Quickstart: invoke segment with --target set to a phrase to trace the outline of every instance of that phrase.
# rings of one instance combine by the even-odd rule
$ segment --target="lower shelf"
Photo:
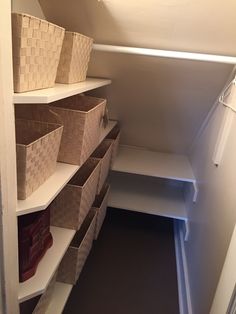
[[[187,220],[187,214],[183,192],[183,187],[176,184],[172,184],[167,180],[150,177],[115,172],[110,175],[111,192],[110,193],[108,203],[109,207],[120,208],[140,212],[157,215],[178,219]]]
[[[72,285],[67,284],[59,282],[56,282],[55,288],[52,296],[52,300],[45,314],[60,314],[62,313],[68,298],[70,294],[73,287]]]

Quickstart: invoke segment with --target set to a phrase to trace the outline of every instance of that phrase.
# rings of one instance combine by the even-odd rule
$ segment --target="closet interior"
[[[11,174],[6,180],[15,189],[16,221],[12,225],[12,241],[19,257],[11,261],[11,268],[20,281],[14,289],[11,282],[5,288],[16,300],[12,302],[5,298],[5,313],[34,313],[57,314],[62,313],[72,289],[78,279],[94,242],[98,238],[108,207],[167,217],[174,219],[177,268],[179,288],[180,313],[191,314],[186,281],[186,263],[190,264],[191,229],[195,229],[201,218],[197,216],[199,198],[203,199],[205,191],[203,176],[199,176],[198,167],[205,167],[200,162],[202,146],[197,144],[215,111],[221,114],[233,97],[235,82],[227,89],[235,74],[233,67],[236,61],[231,52],[214,49],[194,49],[194,42],[189,52],[170,44],[170,50],[161,49],[169,46],[156,40],[151,47],[155,32],[150,30],[149,43],[142,30],[139,46],[135,30],[125,30],[128,22],[123,16],[117,22],[110,11],[113,1],[72,1],[68,9],[66,1],[32,1],[14,0],[12,4],[6,2],[4,10],[7,28],[8,43],[5,48],[11,56],[13,47],[13,63],[9,58],[6,64],[10,83],[8,91],[14,88],[13,101],[14,113],[4,109],[10,121],[11,141],[7,144],[14,164]],[[220,165],[230,132],[218,116],[215,138],[211,144],[211,168],[217,169]],[[146,19],[144,5],[140,12],[140,23]],[[124,33],[119,33],[119,23],[124,23]],[[218,264],[217,275],[223,260],[223,254]],[[113,9],[124,10],[115,2]],[[205,308],[209,308],[211,297],[205,303]],[[133,28],[139,22],[133,16]],[[216,280],[212,279],[211,288],[215,287]],[[9,276],[9,269],[5,268],[5,276]],[[176,1],[170,1],[171,9]]]

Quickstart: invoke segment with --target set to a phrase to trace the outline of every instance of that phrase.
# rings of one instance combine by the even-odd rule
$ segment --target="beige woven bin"
[[[89,211],[93,203],[96,194],[100,168],[99,161],[92,159],[88,159],[83,166],[79,169],[75,175],[50,205],[51,225],[71,229],[78,230],[83,222]]]
[[[117,154],[119,145],[120,137],[120,129],[119,125],[116,125],[109,133],[106,138],[112,140],[113,144],[112,145],[112,153],[111,160],[111,164],[112,166],[114,162]]]
[[[20,313],[23,314],[45,314],[47,310],[52,299],[53,294],[55,286],[57,276],[57,272],[56,272],[50,282],[46,290],[40,297],[36,297],[26,301],[20,304]]]
[[[86,79],[91,50],[92,50],[93,39],[90,38],[78,33],[65,31],[65,33],[60,60],[57,72],[56,82],[61,83],[74,83],[82,81]]]
[[[52,111],[58,115],[62,124],[64,125],[64,129],[58,158],[59,161],[76,165],[82,165],[88,158],[97,146],[99,141],[100,136],[99,132],[101,123],[103,122],[104,109],[106,105],[106,100],[87,96],[77,95],[53,103],[50,107]]]
[[[112,145],[112,141],[110,140],[104,140],[97,148],[93,153],[91,156],[91,158],[93,158],[101,160],[100,169],[99,181],[98,182],[97,194],[100,194],[102,188],[107,178],[111,164]]]
[[[94,236],[96,221],[96,210],[91,209],[88,214],[86,218],[79,231],[75,235],[68,249],[63,258],[59,268],[57,280],[63,282],[70,284],[76,284],[77,281],[84,265],[92,247]]]
[[[97,239],[103,223],[106,215],[107,209],[108,198],[110,187],[108,184],[105,184],[102,189],[99,195],[97,195],[93,204],[93,208],[96,210],[97,214],[96,224],[95,231],[95,239]]]
[[[51,87],[54,85],[64,36],[64,29],[58,26],[48,22],[26,14],[14,13],[12,15],[13,62],[14,78],[14,92],[20,92]]]
[[[16,138],[17,168],[17,177],[18,199],[26,199],[31,194],[49,177],[53,174],[56,168],[56,163],[59,149],[63,126],[57,124],[45,123],[29,120],[24,120],[16,119]]]

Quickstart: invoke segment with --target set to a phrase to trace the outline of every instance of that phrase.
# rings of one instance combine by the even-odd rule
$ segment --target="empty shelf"
[[[116,171],[129,173],[157,177],[164,178],[189,182],[195,182],[195,178],[190,164],[188,158],[184,155],[172,154],[155,152],[128,146],[120,146],[118,155],[111,170]]]
[[[37,269],[36,273],[33,277],[19,285],[19,293],[18,298],[19,302],[22,302],[41,294],[45,291],[48,285],[59,265],[59,264],[65,253],[76,231],[74,230],[67,229],[55,227],[51,227],[51,231],[53,238],[53,246],[48,250],[43,258],[40,262]]]
[[[161,180],[156,178],[119,173],[112,173],[110,177],[111,189],[109,197],[108,204],[111,207],[124,209],[168,217],[178,219],[187,220],[187,215],[182,186],[174,185],[169,182]]]
[[[42,210],[48,207],[48,206],[68,182],[77,171],[79,168],[79,166],[72,165],[64,163],[57,163],[57,167],[55,173],[51,176],[32,194],[25,200],[18,200],[17,205],[17,214],[18,216],[37,211]],[[116,121],[109,121],[108,125],[103,131],[101,135],[99,143],[101,142],[110,131],[116,124]]]
[[[60,314],[62,313],[68,298],[73,287],[72,285],[64,283],[58,282],[56,282],[51,302],[45,314]]]
[[[51,88],[36,90],[27,92],[19,93],[14,93],[13,100],[14,104],[45,104],[78,94],[91,90],[104,86],[111,84],[111,80],[107,79],[91,78],[87,78],[85,81],[73,84],[55,84],[55,86]]]

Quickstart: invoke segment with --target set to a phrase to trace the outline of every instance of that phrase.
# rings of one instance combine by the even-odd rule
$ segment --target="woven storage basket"
[[[99,132],[100,126],[103,120],[104,109],[106,105],[106,100],[98,98],[78,95],[55,102],[50,106],[51,110],[59,116],[64,128],[58,159],[59,161],[76,165],[80,165],[84,163],[97,146],[100,136]]]
[[[45,123],[29,120],[24,120],[16,119],[16,138],[17,168],[17,177],[18,199],[25,199],[32,193],[49,177],[53,174],[56,168],[56,164],[63,128],[61,125],[49,123]]]
[[[57,280],[63,282],[71,284],[75,284],[77,281],[84,265],[91,249],[93,243],[96,221],[96,210],[91,209],[88,214],[86,218],[79,231],[75,235],[66,253],[65,254],[59,267]]]
[[[64,39],[61,53],[60,60],[57,72],[56,82],[63,83],[74,83],[86,80],[86,78],[90,56],[91,51],[92,49],[93,39],[90,38],[78,33],[66,31]]]
[[[83,166],[79,169],[75,175],[50,205],[51,217],[51,225],[71,229],[78,230],[83,222],[89,211],[93,203],[96,194],[100,168],[99,161],[92,159],[88,159]]]
[[[109,133],[106,138],[112,140],[113,144],[112,145],[112,153],[111,160],[111,164],[112,166],[114,162],[117,154],[119,145],[120,137],[120,129],[119,125],[116,125]]]
[[[108,184],[105,184],[102,189],[99,195],[97,195],[93,204],[93,208],[96,210],[97,214],[96,224],[95,231],[95,239],[97,239],[103,223],[106,215],[107,209],[108,198],[110,187]]]
[[[28,300],[22,303],[20,303],[20,314],[45,314],[48,307],[52,299],[53,294],[55,286],[57,276],[57,272],[56,272],[50,282],[45,292],[40,296],[35,297]]]
[[[110,140],[104,140],[97,148],[93,153],[91,156],[91,158],[93,158],[101,160],[100,167],[100,172],[99,179],[98,183],[97,194],[100,194],[102,188],[107,178],[111,164],[112,145],[112,141]]]
[[[38,89],[52,87],[55,82],[56,76],[65,30],[58,26],[48,22],[26,14],[12,13],[12,20],[13,56],[14,86],[14,92],[21,92]]]

